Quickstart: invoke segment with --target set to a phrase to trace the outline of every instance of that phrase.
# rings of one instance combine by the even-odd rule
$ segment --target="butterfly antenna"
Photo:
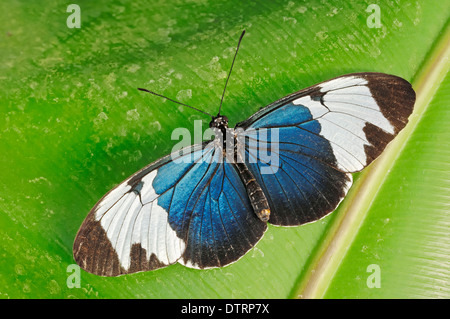
[[[243,31],[239,39],[239,40],[234,57],[232,63],[227,79],[225,85],[222,96],[219,108],[218,117],[220,114],[222,105],[226,89],[228,83],[233,67],[242,39],[245,33],[245,30],[243,30]]]
[[[146,92],[157,96],[162,97],[168,100],[173,102],[190,108],[207,115],[212,118],[214,117],[210,114],[206,112],[196,108],[183,103],[177,101],[169,98],[160,94],[156,93],[146,89],[140,88],[138,88],[138,90]]]

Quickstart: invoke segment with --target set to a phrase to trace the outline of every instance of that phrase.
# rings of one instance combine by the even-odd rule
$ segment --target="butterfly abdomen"
[[[269,221],[270,213],[270,208],[266,197],[261,187],[258,183],[253,175],[249,170],[247,166],[243,162],[237,161],[234,165],[236,168],[247,191],[248,196],[255,213],[259,219],[265,222]]]

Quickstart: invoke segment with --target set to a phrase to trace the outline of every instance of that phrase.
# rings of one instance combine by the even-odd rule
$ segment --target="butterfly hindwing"
[[[399,77],[378,73],[356,73],[339,77],[319,84],[290,95],[262,109],[245,121],[236,125],[244,130],[240,138],[245,139],[246,163],[267,196],[271,210],[270,223],[283,226],[298,225],[319,219],[334,210],[346,194],[352,183],[351,173],[359,171],[371,163],[406,124],[414,106],[415,94],[410,84]],[[270,162],[261,153],[261,142],[267,143],[266,148],[279,156],[276,163]]]
[[[220,267],[239,259],[262,237],[267,225],[259,220],[254,214],[242,183],[232,165],[222,160],[222,149],[216,143],[212,142],[184,149],[177,155],[173,154],[151,164],[124,181],[102,198],[91,211],[79,230],[74,245],[74,257],[78,264],[84,269],[92,273],[105,276],[115,276],[123,274],[156,269],[178,262],[190,267],[199,268]]]
[[[274,142],[271,138],[267,138],[267,148],[273,151],[272,155],[277,157],[277,161],[273,156],[271,162],[262,157],[260,145],[257,152],[251,142],[246,143],[247,166],[254,175],[266,195],[271,211],[269,222],[275,225],[291,226],[302,224],[316,220],[333,211],[345,195],[352,182],[351,174],[335,169],[333,162],[332,151],[325,139],[318,138],[316,133],[302,130],[296,127],[279,127],[278,134],[277,150],[273,150]],[[250,130],[245,132],[246,136],[260,134],[265,131],[260,129],[256,131]]]

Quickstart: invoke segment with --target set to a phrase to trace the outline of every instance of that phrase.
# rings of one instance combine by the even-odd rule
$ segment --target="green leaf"
[[[369,28],[367,8],[372,1],[332,1],[289,1],[243,2],[198,0],[192,1],[127,2],[79,1],[82,28],[67,28],[67,4],[10,1],[0,4],[1,31],[0,36],[0,109],[4,116],[0,123],[0,267],[0,298],[191,298],[388,297],[450,297],[449,194],[449,91],[448,62],[450,5],[445,1],[379,1],[381,28]],[[248,117],[261,107],[294,91],[345,73],[371,71],[395,74],[411,81],[419,96],[410,123],[382,157],[361,174],[355,174],[355,184],[348,197],[333,214],[315,223],[293,228],[270,227],[258,245],[238,262],[224,268],[201,271],[175,265],[156,271],[113,278],[100,277],[80,271],[80,288],[70,288],[73,240],[82,221],[98,199],[112,187],[142,167],[168,153],[176,142],[170,139],[172,129],[184,126],[193,132],[193,120],[202,120],[206,129],[208,120],[198,113],[135,90],[144,87],[212,113],[216,111],[238,38],[244,28],[246,32],[227,91],[223,108],[232,125]],[[368,265],[379,265],[381,288],[368,288]]]

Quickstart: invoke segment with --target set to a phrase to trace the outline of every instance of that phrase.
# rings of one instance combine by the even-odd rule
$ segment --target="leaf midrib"
[[[319,298],[323,297],[334,275],[338,269],[359,229],[366,217],[370,207],[390,170],[401,153],[404,146],[414,131],[445,76],[450,69],[450,26],[448,22],[444,27],[440,37],[436,40],[425,60],[414,77],[413,83],[416,93],[416,101],[414,110],[405,129],[388,146],[380,157],[362,173],[356,181],[339,211],[337,216],[331,221],[328,231],[323,240],[315,251],[315,255],[310,257],[310,262],[292,290],[291,298]]]

